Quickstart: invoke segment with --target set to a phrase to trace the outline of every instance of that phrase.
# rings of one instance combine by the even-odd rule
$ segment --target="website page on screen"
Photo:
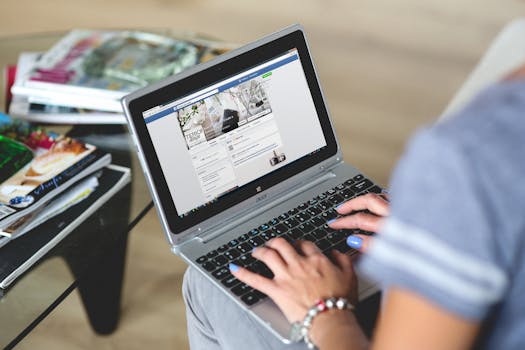
[[[307,83],[297,50],[294,49],[281,56],[185,97],[145,111],[143,115],[178,214],[182,217],[267,174],[327,145]]]

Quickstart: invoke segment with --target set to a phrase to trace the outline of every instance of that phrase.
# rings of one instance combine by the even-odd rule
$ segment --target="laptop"
[[[351,198],[369,192],[381,193],[382,189],[361,172],[344,162],[316,74],[302,26],[294,25],[224,55],[124,97],[122,101],[131,134],[163,228],[172,251],[206,276],[209,280],[285,343],[289,343],[290,324],[274,303],[265,295],[242,283],[230,274],[228,264],[232,262],[270,278],[274,276],[267,266],[251,257],[251,250],[274,237],[282,237],[291,242],[298,239],[312,240],[328,256],[333,248],[348,254],[357,253],[346,245],[346,237],[353,232],[329,229],[325,222],[337,216],[334,207]],[[378,290],[377,286],[359,277],[359,298],[365,298]]]

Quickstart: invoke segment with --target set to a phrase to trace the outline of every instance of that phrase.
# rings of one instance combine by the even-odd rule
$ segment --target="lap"
[[[307,348],[304,343],[287,345],[283,343],[261,325],[257,321],[214,285],[200,272],[190,267],[186,272],[183,286],[185,301],[187,306],[188,332],[192,349],[209,349],[213,347],[217,349],[233,349],[250,348],[250,350],[267,349],[300,350]]]

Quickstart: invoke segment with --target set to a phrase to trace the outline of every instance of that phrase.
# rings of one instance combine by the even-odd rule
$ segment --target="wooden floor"
[[[308,33],[313,54],[345,158],[384,185],[388,184],[389,175],[400,154],[409,135],[417,128],[432,121],[440,112],[463,81],[491,40],[506,22],[525,13],[525,1],[521,0],[292,0],[287,1],[123,0],[51,0],[41,1],[19,0],[2,0],[0,4],[0,36],[77,28],[169,28],[202,32],[233,42],[245,43],[295,22],[303,23]],[[127,265],[122,318],[119,329],[112,336],[100,337],[91,331],[76,293],[69,297],[19,345],[20,349],[186,349],[184,309],[179,288],[185,267],[177,257],[171,255],[160,229],[155,213],[151,212],[132,233]]]

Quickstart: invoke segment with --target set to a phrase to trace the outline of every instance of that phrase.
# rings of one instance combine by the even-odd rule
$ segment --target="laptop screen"
[[[260,178],[324,148],[327,144],[297,48],[293,48],[281,54],[199,90],[143,111],[142,115],[156,153],[178,216],[182,218],[202,210]]]

